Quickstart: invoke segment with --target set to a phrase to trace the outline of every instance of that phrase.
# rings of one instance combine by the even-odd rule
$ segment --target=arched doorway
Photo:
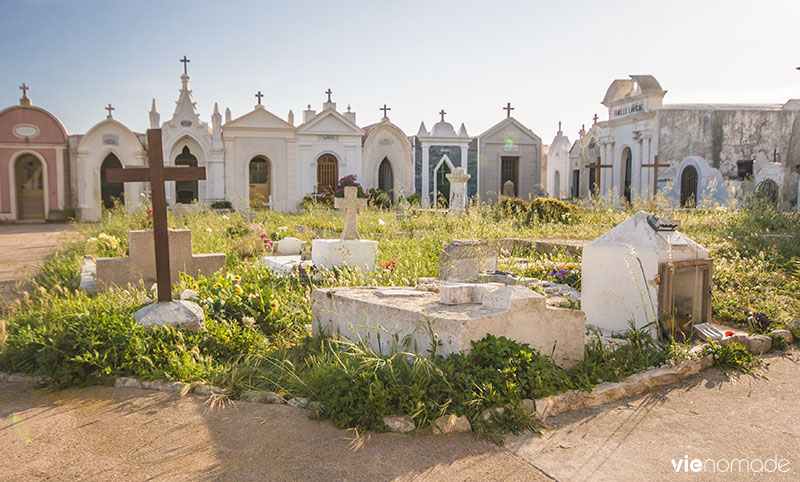
[[[766,179],[760,182],[755,191],[756,199],[761,203],[770,205],[774,207],[778,207],[780,192],[778,184],[773,179]]]
[[[622,155],[623,169],[622,177],[623,195],[629,204],[632,200],[632,194],[631,190],[632,182],[632,152],[630,148],[627,147],[623,149]]]
[[[378,177],[378,188],[390,196],[393,196],[394,185],[393,178],[393,170],[390,162],[388,158],[384,158],[379,166]]]
[[[553,196],[554,198],[559,199],[561,198],[561,192],[560,173],[559,171],[555,171],[554,175]]]
[[[438,168],[436,174],[436,198],[435,200],[437,207],[445,208],[449,206],[450,188],[450,181],[446,176],[451,173],[450,167],[446,162],[442,162]]]
[[[254,209],[264,209],[270,207],[271,181],[270,163],[266,158],[258,156],[252,159],[249,164],[249,186],[250,206]]]
[[[189,204],[198,200],[198,180],[192,180],[190,181],[175,181],[176,197],[176,203]],[[191,152],[188,146],[185,146],[180,154],[175,158],[175,165],[180,166],[197,167],[198,163],[197,159]]]
[[[44,219],[44,191],[43,166],[40,160],[33,155],[27,154],[16,160],[15,167],[15,176],[17,191],[17,219],[24,220]]]
[[[696,207],[697,202],[698,180],[698,174],[697,169],[693,166],[689,165],[684,168],[681,174],[680,193],[680,202],[682,207]]]
[[[338,162],[336,157],[331,154],[324,154],[317,159],[317,192],[328,195],[332,194],[338,182]]]
[[[124,205],[124,183],[110,183],[107,179],[107,170],[112,169],[123,168],[120,160],[111,152],[102,162],[100,171],[101,187],[101,199],[105,208],[110,208],[114,206],[115,201],[119,202]]]

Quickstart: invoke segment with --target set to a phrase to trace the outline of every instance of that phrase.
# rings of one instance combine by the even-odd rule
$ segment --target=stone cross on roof
[[[384,104],[383,108],[378,109],[382,111],[383,111],[384,115],[383,116],[384,118],[388,118],[387,111],[391,110],[391,108],[388,108],[386,104]]]
[[[18,88],[23,91],[23,98],[27,98],[27,91],[31,89],[30,88],[27,84],[23,82],[23,84]]]
[[[593,118],[594,124],[597,124],[597,122],[599,118],[597,114],[595,113]]]
[[[188,75],[187,65],[190,61],[184,54],[183,59],[180,59],[178,60],[184,64],[184,75]]]
[[[149,166],[140,168],[128,168],[108,169],[107,174],[108,182],[150,182],[151,187],[153,230],[155,253],[156,275],[158,287],[158,301],[171,301],[171,283],[167,212],[167,204],[165,190],[165,181],[171,181],[206,180],[205,167],[164,167],[163,162],[161,129],[147,129],[147,135],[149,158]]]
[[[331,97],[332,91],[329,87],[325,93],[328,97],[327,101],[328,103],[332,102]]]
[[[507,118],[510,118],[511,116],[511,111],[516,109],[512,107],[510,102],[508,102],[506,107],[505,107],[502,109],[507,111]]]
[[[109,103],[107,107],[105,108],[104,109],[108,111],[108,115],[107,117],[108,119],[112,119],[112,111],[115,110],[110,103]]]
[[[363,209],[367,207],[367,200],[362,198],[358,198],[358,188],[355,186],[346,186],[344,190],[344,198],[335,198],[334,203],[334,208],[343,210],[345,215],[344,222],[344,228],[341,237],[342,240],[355,240],[360,239],[357,227],[357,213],[358,209]]]
[[[441,115],[441,121],[444,122],[444,117],[446,113],[443,109],[438,113]]]
[[[255,96],[258,100],[258,105],[261,105],[261,100],[264,95],[262,94],[260,90],[259,90]]]

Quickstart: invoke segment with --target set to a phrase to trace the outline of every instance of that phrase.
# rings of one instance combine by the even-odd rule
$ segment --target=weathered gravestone
[[[147,133],[149,157],[149,167],[135,168],[112,169],[107,172],[108,182],[150,182],[151,189],[153,221],[153,257],[158,290],[158,302],[144,307],[133,314],[138,323],[144,326],[172,325],[195,330],[204,329],[204,314],[199,305],[187,300],[172,300],[172,277],[165,183],[167,181],[205,180],[205,167],[164,167],[162,153],[162,138],[161,129],[149,129]]]
[[[357,268],[364,272],[373,272],[376,261],[378,242],[370,240],[360,240],[357,228],[357,210],[367,208],[367,199],[359,199],[356,186],[346,186],[344,192],[344,198],[336,198],[334,202],[335,208],[344,210],[344,228],[340,239],[318,239],[312,240],[312,259],[316,267],[327,269],[338,267],[346,267]]]
[[[472,280],[482,274],[494,272],[497,268],[497,261],[498,255],[497,248],[487,240],[471,239],[457,239],[446,245],[440,256],[439,265],[439,278],[448,281],[465,281]]]
[[[466,188],[467,182],[471,177],[463,167],[457,167],[450,173],[446,175],[446,176],[450,183],[450,197],[448,207],[448,215],[461,215],[465,209],[467,197],[466,194]]]
[[[514,186],[515,188],[513,181],[509,180],[508,180],[504,182],[502,192],[503,196],[508,197],[515,197],[515,191]]]

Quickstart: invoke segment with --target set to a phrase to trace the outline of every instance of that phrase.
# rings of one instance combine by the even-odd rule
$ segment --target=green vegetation
[[[585,362],[569,371],[558,368],[545,356],[511,340],[489,336],[473,344],[471,353],[442,357],[437,354],[377,354],[349,341],[310,337],[310,293],[315,287],[339,285],[415,285],[419,278],[437,275],[439,252],[450,239],[512,237],[593,239],[634,213],[601,205],[577,207],[543,200],[543,209],[529,204],[518,210],[516,201],[496,206],[473,206],[463,218],[411,209],[408,219],[396,220],[394,212],[370,208],[358,217],[361,236],[379,241],[379,271],[369,275],[349,271],[279,278],[251,261],[262,255],[269,241],[292,235],[308,241],[317,237],[338,237],[344,220],[341,214],[311,205],[310,211],[293,215],[271,212],[257,212],[251,221],[237,213],[220,214],[199,208],[168,216],[171,227],[192,229],[195,252],[224,252],[229,256],[225,271],[196,280],[184,277],[175,285],[175,294],[187,288],[196,290],[207,317],[207,331],[195,333],[166,328],[147,330],[135,324],[129,315],[144,304],[149,293],[137,287],[89,296],[76,291],[83,255],[122,256],[127,250],[127,231],[150,227],[148,212],[126,215],[121,207],[105,212],[101,223],[77,225],[78,236],[50,257],[31,287],[15,302],[0,309],[0,326],[6,325],[5,341],[0,331],[0,370],[41,375],[52,388],[89,384],[124,375],[208,383],[223,387],[232,398],[246,390],[256,389],[312,398],[319,416],[331,419],[337,426],[386,430],[381,417],[393,414],[410,415],[421,428],[445,412],[468,416],[476,430],[487,433],[521,430],[531,425],[519,402],[571,389],[589,390],[595,383],[618,380],[666,361],[675,350],[633,330],[625,335],[630,343],[613,352],[596,340],[587,345]],[[800,314],[800,240],[797,235],[798,214],[762,210],[714,210],[680,211],[683,231],[710,249],[715,260],[713,312],[720,320],[763,331],[788,324]],[[566,249],[547,254],[523,252],[526,269],[518,273],[580,286],[579,254]],[[713,353],[718,364],[749,370],[753,365],[737,347],[715,347]],[[480,413],[492,407],[507,407],[507,411],[484,421]],[[664,213],[656,204],[648,210]]]

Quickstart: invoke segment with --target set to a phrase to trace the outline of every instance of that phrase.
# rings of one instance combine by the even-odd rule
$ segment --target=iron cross
[[[594,124],[597,124],[597,122],[599,118],[597,114],[595,113],[593,118]]]
[[[328,88],[328,90],[324,93],[327,94],[328,98],[327,102],[330,103],[331,101],[331,96],[332,92],[330,88]]]
[[[261,100],[263,96],[263,95],[260,90],[259,90],[255,96],[258,100],[258,105],[261,105]]]
[[[668,163],[659,163],[658,155],[654,155],[654,162],[651,164],[643,164],[640,166],[646,168],[653,167],[653,176],[654,180],[653,187],[653,198],[655,198],[657,192],[658,178],[658,171],[660,167],[664,167],[668,166]]]
[[[387,111],[391,110],[391,108],[388,108],[386,104],[384,104],[383,108],[378,109],[382,111],[383,111],[384,115],[383,116],[384,118],[388,118],[387,113]]]
[[[23,91],[23,98],[27,98],[27,91],[31,88],[25,84],[27,83],[22,82],[24,83],[18,88]]]
[[[115,110],[110,103],[109,103],[107,107],[104,109],[108,111],[108,115],[107,118],[110,119],[112,118],[112,111]]]
[[[512,107],[510,102],[508,102],[506,107],[505,107],[502,109],[507,111],[507,118],[510,118],[511,116],[511,111],[516,109]]]
[[[444,122],[444,117],[446,113],[443,109],[438,113],[441,115],[441,121]]]
[[[170,269],[167,209],[165,190],[165,181],[174,181],[206,180],[205,167],[167,167],[163,166],[161,129],[148,129],[147,134],[149,157],[149,166],[140,168],[128,168],[108,169],[107,174],[108,182],[150,182],[152,201],[152,211],[155,253],[156,275],[158,287],[158,302],[168,302],[172,300],[171,292],[172,288]]]
[[[595,169],[595,185],[590,187],[595,191],[599,193],[599,189],[601,184],[601,168],[612,168],[613,170],[613,165],[605,165],[601,164],[601,158],[599,155],[595,164],[589,164],[585,166],[588,169]]]
[[[184,64],[184,75],[188,75],[187,66],[187,65],[190,61],[184,54],[183,59],[178,60]]]

